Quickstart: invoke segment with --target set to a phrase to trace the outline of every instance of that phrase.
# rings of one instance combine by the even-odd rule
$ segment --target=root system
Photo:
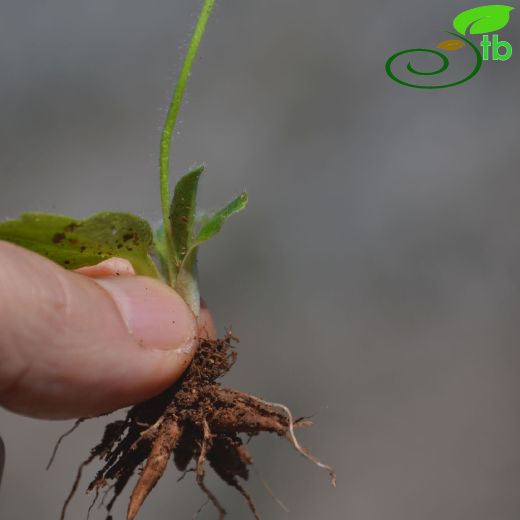
[[[61,516],[64,520],[67,507],[77,489],[84,467],[96,459],[103,461],[103,466],[88,487],[88,492],[95,493],[94,503],[102,491],[113,494],[106,505],[109,515],[106,520],[111,520],[110,512],[115,502],[133,475],[138,473],[138,480],[133,490],[127,512],[127,520],[134,520],[146,498],[162,476],[171,457],[183,476],[189,471],[194,471],[197,483],[217,510],[221,520],[227,513],[216,497],[206,486],[204,479],[206,463],[229,485],[236,489],[244,498],[255,518],[260,518],[253,500],[240,481],[247,480],[252,459],[240,435],[251,437],[263,432],[270,432],[287,438],[300,453],[328,471],[335,486],[334,470],[320,462],[299,444],[294,433],[294,429],[312,424],[306,419],[293,420],[291,413],[285,406],[267,402],[245,393],[223,387],[217,380],[229,371],[236,359],[233,343],[238,341],[230,332],[222,339],[214,341],[202,340],[194,359],[184,374],[174,385],[158,396],[131,408],[125,419],[113,422],[107,426],[101,442],[91,450],[90,456],[80,466],[71,491],[65,502]]]

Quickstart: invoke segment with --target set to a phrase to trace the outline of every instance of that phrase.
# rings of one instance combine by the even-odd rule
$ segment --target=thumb
[[[52,262],[34,253],[4,242],[0,242],[0,404],[15,412],[41,418],[65,418],[98,415],[152,397],[171,385],[181,374],[190,362],[197,344],[197,327],[194,315],[177,293],[157,280],[141,276],[99,278],[95,280],[63,269]]]

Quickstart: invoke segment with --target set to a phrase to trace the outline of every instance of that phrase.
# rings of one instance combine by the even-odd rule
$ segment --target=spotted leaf
[[[158,276],[157,270],[149,255],[153,245],[153,235],[148,222],[134,215],[125,213],[102,212],[83,220],[76,219],[72,217],[39,213],[23,213],[19,219],[0,222],[0,239],[16,244],[47,257],[65,268],[74,269],[94,264],[112,257],[120,257],[129,260],[138,274]]]

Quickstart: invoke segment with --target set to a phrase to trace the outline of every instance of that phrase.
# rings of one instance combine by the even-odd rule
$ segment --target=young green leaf
[[[170,224],[172,232],[174,259],[174,269],[169,273],[171,285],[178,291],[197,316],[199,312],[199,292],[196,268],[198,246],[218,233],[227,219],[233,214],[243,209],[247,202],[247,194],[243,193],[221,210],[210,216],[204,218],[199,231],[195,234],[196,220],[196,205],[199,180],[204,168],[200,167],[183,176],[176,185],[173,199],[170,209]],[[156,247],[163,256],[168,254],[165,246],[161,245],[167,237],[158,235],[159,243]]]
[[[190,306],[195,314],[199,314],[200,300],[197,271],[197,263],[198,247],[218,233],[227,219],[236,212],[240,211],[246,206],[248,198],[247,193],[244,192],[225,207],[212,215],[203,217],[200,229],[195,237],[190,235],[187,244],[188,248],[177,275],[176,288],[179,293]]]
[[[191,246],[194,224],[195,226],[196,202],[199,179],[204,169],[202,165],[182,177],[175,186],[173,201],[170,208],[170,224],[172,232],[173,246],[175,258],[175,263],[177,274],[180,269],[183,262],[188,253]]]
[[[149,224],[139,217],[125,213],[103,212],[82,220],[66,216],[38,213],[23,213],[19,219],[0,222],[0,239],[19,245],[49,258],[67,269],[74,269],[94,264],[115,256],[129,260],[138,274],[159,277],[158,272],[149,254],[153,244],[153,235]]]
[[[242,210],[246,207],[248,200],[248,194],[244,191],[243,193],[230,202],[227,206],[211,215],[203,217],[200,229],[192,245],[197,246],[210,239],[218,233],[227,219],[234,214]]]
[[[454,18],[453,25],[456,31],[465,36],[468,29],[470,34],[483,34],[495,32],[503,28],[508,24],[510,17],[510,12],[515,8],[505,5],[488,5],[474,8],[464,11]]]

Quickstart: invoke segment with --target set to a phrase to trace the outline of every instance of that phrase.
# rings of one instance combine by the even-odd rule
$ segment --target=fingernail
[[[190,353],[196,345],[196,323],[194,315],[179,295],[167,286],[160,282],[146,277],[134,276],[119,278],[100,278],[95,281],[109,292],[117,306],[129,332],[141,346],[151,349],[168,350],[179,350],[185,353]]]

